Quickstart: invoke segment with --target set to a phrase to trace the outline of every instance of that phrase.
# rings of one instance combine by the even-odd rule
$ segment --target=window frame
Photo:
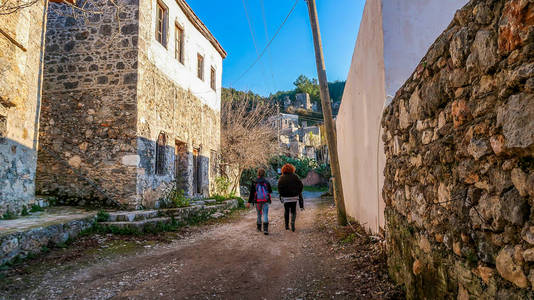
[[[210,86],[215,92],[217,88],[216,79],[216,69],[212,66],[211,65],[210,72]]]
[[[169,27],[168,23],[169,9],[162,1],[158,0],[156,2],[156,18],[155,39],[166,49],[168,45],[168,27]],[[160,11],[161,13],[161,20],[160,17]]]
[[[205,76],[204,71],[204,56],[199,53],[197,53],[197,76],[200,80],[204,81]]]
[[[177,22],[175,22],[175,59],[182,64],[185,65],[184,63],[185,37],[185,31],[183,27]]]
[[[164,132],[160,132],[156,141],[155,162],[155,167],[154,171],[155,175],[157,175],[161,176],[166,175],[165,160],[166,162],[166,142],[167,138],[165,133]]]

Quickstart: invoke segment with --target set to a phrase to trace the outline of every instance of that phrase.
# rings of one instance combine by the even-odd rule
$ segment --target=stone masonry
[[[0,217],[8,211],[17,214],[21,212],[22,207],[31,205],[34,200],[38,139],[37,140],[39,106],[41,99],[41,75],[42,65],[40,61],[42,54],[42,36],[46,23],[46,16],[43,1],[37,1],[34,5],[10,14],[0,16],[0,158]]]
[[[174,182],[190,197],[207,196],[214,186],[209,160],[211,151],[219,152],[220,142],[220,90],[210,89],[209,73],[210,62],[217,67],[219,88],[222,71],[222,59],[227,54],[217,52],[213,37],[205,27],[196,27],[200,22],[184,1],[180,1],[182,11],[176,11],[176,3],[165,3],[170,11],[166,17],[168,46],[164,47],[155,40],[156,12],[156,0],[119,0],[120,28],[116,18],[116,8],[109,2],[102,0],[102,6],[109,8],[101,15],[92,15],[86,20],[69,18],[50,10],[45,57],[45,81],[40,136],[42,144],[39,154],[37,177],[37,193],[57,195],[61,203],[74,204],[120,204],[130,208],[157,207],[158,201]],[[183,64],[174,59],[174,40],[172,31],[174,22],[182,24],[186,35],[185,45],[186,58]],[[206,54],[207,80],[197,79],[196,53],[188,45],[207,44],[206,53],[216,53],[214,59]],[[163,170],[157,171],[156,155]],[[190,41],[186,37],[202,39],[207,41]],[[161,59],[167,59],[171,62],[161,63]],[[213,99],[210,103],[204,93]],[[157,149],[157,142],[164,143]],[[179,71],[182,76],[174,75]]]
[[[386,202],[386,231],[389,273],[395,281],[405,286],[408,298],[429,299],[455,298],[462,299],[532,299],[534,286],[534,215],[531,211],[534,198],[534,1],[512,0],[473,0],[457,12],[451,24],[437,39],[406,83],[400,88],[391,104],[385,110],[383,120],[386,163],[383,196]]]

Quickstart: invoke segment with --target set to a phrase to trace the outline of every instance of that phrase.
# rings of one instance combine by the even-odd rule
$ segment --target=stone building
[[[41,89],[43,45],[43,35],[46,24],[46,16],[43,1],[37,1],[34,5],[9,14],[0,14],[0,216],[9,211],[13,213],[20,213],[23,205],[29,206],[34,201],[36,164],[37,160],[39,107],[41,100]],[[0,13],[5,8],[0,5]]]
[[[311,103],[311,99],[309,94],[307,93],[297,93],[295,96],[295,107],[297,108],[301,108],[307,110],[313,110],[313,107]]]
[[[386,205],[386,234],[389,273],[396,282],[404,285],[408,299],[534,299],[534,143],[534,2],[515,0],[489,0],[485,1],[472,1],[456,12],[451,23],[435,41],[384,112],[383,122],[384,130],[383,138],[386,158],[384,186],[382,192]]]
[[[131,208],[154,207],[167,190],[175,184],[190,197],[207,196],[214,188],[214,179],[217,173],[217,157],[220,150],[220,111],[222,62],[227,53],[184,0],[158,0],[120,1],[120,10],[109,1],[100,0],[105,13],[92,15],[85,20],[70,18],[49,9],[48,21],[45,76],[40,134],[41,142],[37,172],[37,188],[39,193],[56,195],[61,201],[82,204],[91,201],[120,204]]]

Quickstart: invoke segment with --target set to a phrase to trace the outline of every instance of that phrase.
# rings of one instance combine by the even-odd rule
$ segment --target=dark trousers
[[[295,222],[297,210],[296,211],[297,202],[292,202],[288,203],[284,203],[284,210],[285,208],[284,216],[286,227],[289,223],[289,216],[291,210],[291,223],[294,224]]]

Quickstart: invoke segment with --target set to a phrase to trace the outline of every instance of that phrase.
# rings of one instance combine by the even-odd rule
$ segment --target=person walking
[[[278,182],[278,189],[280,196],[280,200],[284,205],[284,214],[285,226],[286,230],[289,230],[289,216],[291,212],[291,229],[294,233],[295,229],[296,211],[297,200],[302,211],[304,209],[302,192],[303,188],[303,184],[299,178],[295,173],[295,167],[290,164],[285,164],[282,168],[282,174]]]
[[[268,236],[268,224],[269,226],[268,215],[269,206],[271,203],[271,197],[272,189],[270,184],[265,178],[265,170],[260,168],[257,173],[257,177],[256,181],[253,181],[250,187],[249,199],[247,204],[247,208],[249,208],[251,203],[256,205],[257,217],[257,230],[261,232],[262,230],[262,220],[263,222],[263,233]]]

